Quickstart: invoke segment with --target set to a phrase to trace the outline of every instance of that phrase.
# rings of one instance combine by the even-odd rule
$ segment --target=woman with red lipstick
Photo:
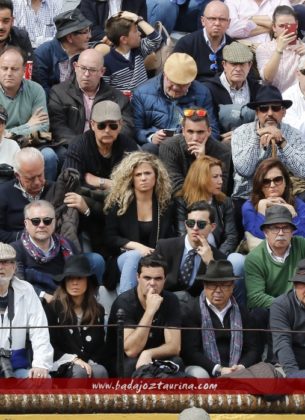
[[[104,353],[104,308],[96,301],[96,295],[98,284],[96,277],[92,274],[88,260],[84,254],[70,256],[66,261],[63,274],[57,276],[53,279],[60,284],[55,292],[53,301],[45,306],[49,326],[68,326],[61,328],[50,328],[50,338],[54,351],[53,376],[58,377],[87,378],[108,378],[108,373],[103,365]]]
[[[265,222],[265,213],[267,208],[275,204],[285,206],[291,213],[293,218],[292,221],[297,226],[297,230],[293,234],[305,237],[305,203],[299,198],[292,195],[292,186],[289,174],[286,168],[282,162],[275,158],[269,158],[262,161],[257,168],[253,178],[253,188],[251,198],[245,202],[242,208],[243,223],[249,248],[253,249],[259,242],[265,238],[264,234],[260,227]]]

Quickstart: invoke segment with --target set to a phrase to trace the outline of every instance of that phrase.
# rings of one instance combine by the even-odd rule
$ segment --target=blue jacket
[[[33,76],[33,80],[39,83],[45,90],[48,96],[50,88],[54,85],[60,82],[60,78],[59,63],[68,60],[68,56],[62,47],[59,41],[55,38],[52,40],[46,42],[42,44],[35,50],[34,55]]]
[[[212,130],[212,137],[218,139],[219,135],[218,124],[213,111],[212,98],[208,89],[202,84],[196,81],[192,82],[188,91],[187,95],[175,100],[171,99],[164,94],[163,85],[163,75],[158,75],[144,83],[134,90],[131,104],[133,108],[137,139],[140,144],[148,143],[148,137],[155,132],[161,129],[170,128],[175,128],[181,132],[180,121],[183,113],[183,109],[193,107],[199,107],[208,110],[209,119]],[[177,119],[177,109],[180,114]]]

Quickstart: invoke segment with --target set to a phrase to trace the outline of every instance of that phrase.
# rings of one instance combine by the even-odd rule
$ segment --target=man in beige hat
[[[223,71],[220,75],[216,75],[208,80],[206,84],[210,91],[213,99],[213,104],[215,113],[218,117],[222,139],[227,142],[230,142],[233,129],[244,123],[253,121],[255,117],[255,113],[244,106],[254,98],[259,85],[255,79],[248,77],[252,66],[253,54],[247,46],[237,42],[233,42],[223,48]]]
[[[51,368],[53,361],[53,349],[50,343],[48,328],[31,328],[31,326],[40,327],[48,327],[47,319],[40,301],[33,288],[28,282],[21,280],[15,276],[16,264],[16,253],[13,247],[7,244],[0,242],[0,313],[2,321],[2,327],[8,327],[1,332],[0,344],[1,356],[0,376],[4,377],[31,378],[47,378],[49,369]],[[26,342],[28,329],[30,330],[29,335],[33,351],[33,358],[31,363],[31,367],[27,356]]]
[[[212,103],[212,99],[209,90],[202,84],[195,80],[197,73],[197,67],[193,58],[187,54],[181,53],[173,53],[165,62],[163,74],[158,75],[139,86],[134,92],[132,103],[138,143],[140,143],[143,150],[158,154],[158,148],[161,142],[167,137],[181,132],[181,119],[183,115],[183,110],[196,107],[206,109],[208,113],[214,139],[219,137],[218,125],[213,112]]]

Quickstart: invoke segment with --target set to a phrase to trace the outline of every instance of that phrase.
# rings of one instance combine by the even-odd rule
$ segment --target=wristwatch
[[[222,366],[220,365],[219,364],[214,374],[215,377],[220,377],[221,375]]]
[[[105,184],[105,179],[103,178],[99,178],[99,185],[100,189],[103,189]]]

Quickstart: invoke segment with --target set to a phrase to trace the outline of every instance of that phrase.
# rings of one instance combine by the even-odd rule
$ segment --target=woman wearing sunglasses
[[[98,287],[98,283],[90,268],[87,258],[83,253],[69,257],[66,262],[62,273],[54,278],[59,285],[54,294],[54,300],[45,307],[49,326],[62,326],[62,328],[50,328],[50,338],[54,351],[53,373],[55,377],[92,378],[107,378],[108,374],[102,362],[105,358],[104,341],[104,308],[96,301],[96,294]]]
[[[253,178],[253,188],[251,198],[245,202],[242,208],[243,223],[247,240],[248,246],[250,250],[256,246],[265,238],[263,231],[259,228],[264,222],[266,209],[275,204],[283,205],[291,212],[293,219],[293,223],[297,226],[297,230],[293,234],[305,237],[305,203],[300,199],[292,195],[292,186],[289,174],[282,162],[274,158],[267,158],[257,168]]]
[[[136,273],[139,259],[144,256],[153,252],[158,239],[173,236],[174,232],[172,226],[173,214],[171,202],[171,187],[169,177],[165,168],[160,160],[154,155],[142,152],[133,152],[122,160],[122,161],[113,172],[111,177],[113,186],[105,201],[106,223],[105,237],[107,248],[112,256],[108,263],[108,269],[104,279],[107,288],[115,288],[116,284],[109,285],[107,278],[114,278],[113,270],[117,265],[121,274],[118,292],[121,293],[135,286],[137,277]]]

